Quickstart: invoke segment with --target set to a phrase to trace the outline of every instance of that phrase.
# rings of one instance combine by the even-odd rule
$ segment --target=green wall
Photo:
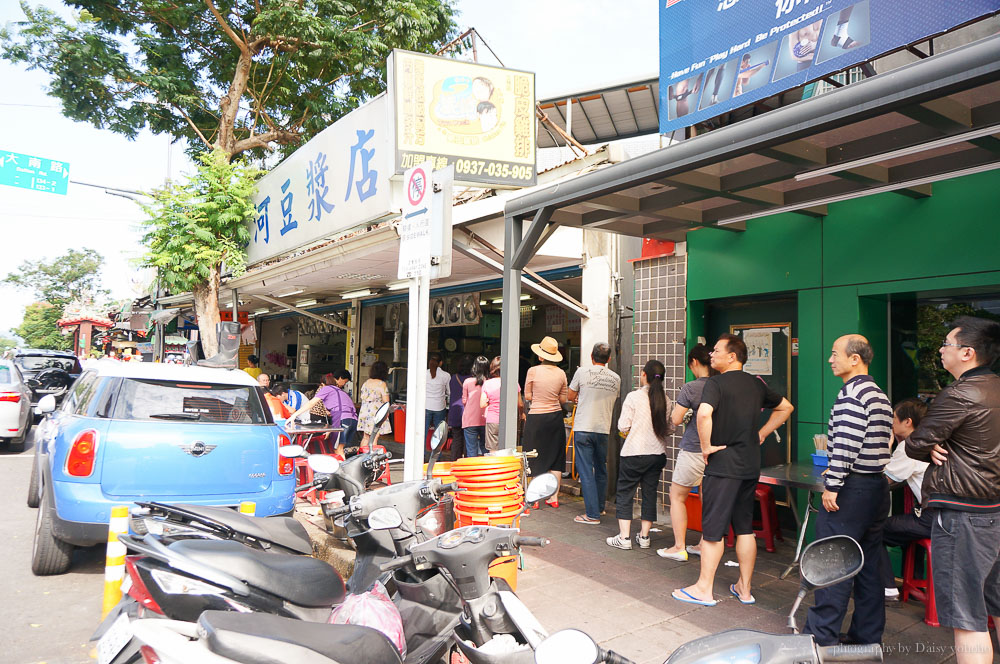
[[[687,281],[689,345],[707,332],[704,318],[705,300],[784,292],[797,293],[799,350],[797,388],[792,397],[798,416],[796,445],[799,459],[807,459],[812,449],[812,435],[824,431],[829,411],[842,382],[830,373],[827,360],[833,341],[843,333],[858,332],[869,337],[877,353],[871,373],[882,386],[886,385],[889,294],[952,289],[975,286],[1000,286],[1000,243],[996,242],[1000,204],[1000,173],[990,172],[933,184],[933,196],[918,200],[890,193],[829,205],[827,217],[819,219],[788,213],[748,222],[745,233],[706,228],[688,233],[688,277]]]

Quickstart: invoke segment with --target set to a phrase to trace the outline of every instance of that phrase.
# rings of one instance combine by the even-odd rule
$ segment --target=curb
[[[342,542],[327,532],[324,518],[318,506],[314,506],[307,503],[300,503],[295,506],[294,517],[305,527],[313,546],[313,557],[326,562],[336,569],[343,579],[348,579],[353,571],[355,556],[355,551],[346,543]]]

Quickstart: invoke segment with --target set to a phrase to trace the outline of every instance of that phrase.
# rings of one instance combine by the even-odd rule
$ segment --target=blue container
[[[813,453],[811,455],[814,466],[828,467],[829,458],[827,454]]]

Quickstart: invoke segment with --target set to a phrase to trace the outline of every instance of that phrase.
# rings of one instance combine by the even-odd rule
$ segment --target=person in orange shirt
[[[287,399],[288,391],[288,387],[286,383],[277,383],[265,392],[265,399],[272,413],[275,418],[286,419],[291,415],[291,410],[283,403]]]

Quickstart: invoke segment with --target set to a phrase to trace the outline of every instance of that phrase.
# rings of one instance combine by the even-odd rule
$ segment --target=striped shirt
[[[847,381],[839,392],[829,420],[829,466],[825,476],[825,486],[828,491],[838,492],[849,474],[854,473],[877,474],[882,472],[889,461],[893,411],[888,398],[869,375],[859,375]]]

